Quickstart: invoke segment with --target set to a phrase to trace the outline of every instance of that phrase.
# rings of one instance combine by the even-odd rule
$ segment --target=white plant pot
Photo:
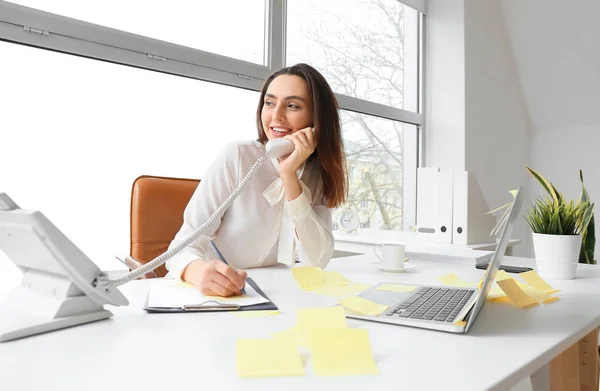
[[[542,278],[557,279],[575,279],[576,273],[582,240],[581,235],[552,235],[533,233],[533,241],[536,263],[537,272]]]

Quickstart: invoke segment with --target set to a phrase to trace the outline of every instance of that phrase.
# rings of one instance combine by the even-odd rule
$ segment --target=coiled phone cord
[[[258,158],[251,168],[232,193],[204,224],[199,227],[186,239],[151,261],[119,278],[111,280],[105,272],[101,272],[93,283],[94,286],[104,288],[107,290],[112,287],[116,287],[138,278],[160,266],[173,256],[193,242],[206,230],[222,217],[225,212],[239,195],[250,179],[254,176],[256,172],[267,158],[266,155]]]

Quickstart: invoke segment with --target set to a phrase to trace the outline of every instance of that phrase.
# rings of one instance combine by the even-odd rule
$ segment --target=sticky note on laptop
[[[387,310],[389,306],[379,304],[369,300],[356,296],[352,296],[338,301],[342,306],[348,309],[356,312],[360,314],[372,316],[376,316]]]
[[[324,376],[361,375],[380,374],[375,364],[371,348],[368,331],[363,329],[315,329],[310,331],[310,346],[313,367],[317,375]]]
[[[458,287],[475,287],[478,285],[475,283],[473,283],[461,280],[460,278],[453,273],[452,273],[445,275],[438,278],[438,281],[442,282],[443,284],[447,286]]]

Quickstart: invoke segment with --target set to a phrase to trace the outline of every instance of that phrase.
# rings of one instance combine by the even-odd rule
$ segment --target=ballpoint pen
[[[225,259],[212,240],[209,243],[212,249],[220,260],[227,265],[228,265],[227,261]],[[242,288],[241,291],[242,294],[246,294],[246,292],[244,288]]]

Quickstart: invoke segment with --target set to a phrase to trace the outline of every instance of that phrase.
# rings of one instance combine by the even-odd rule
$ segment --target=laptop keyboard
[[[430,320],[442,322],[452,322],[472,296],[474,292],[473,290],[450,288],[420,287],[418,291],[397,305],[391,308],[386,314],[386,316],[405,318]]]

